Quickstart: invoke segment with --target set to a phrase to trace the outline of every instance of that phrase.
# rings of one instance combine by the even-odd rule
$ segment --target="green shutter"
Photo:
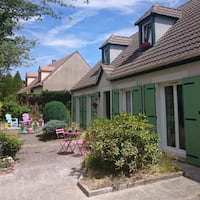
[[[120,90],[116,89],[112,91],[112,117],[114,117],[114,116],[119,114],[119,91]]]
[[[96,109],[97,101],[97,93],[95,93],[91,95],[91,120],[94,120],[97,116],[97,107]]]
[[[199,76],[197,77],[193,77],[187,78],[183,80],[183,94],[184,110],[185,136],[186,145],[187,161],[190,163],[195,165],[200,166],[200,78]]]
[[[83,126],[81,127],[86,128],[87,126],[87,96],[83,96],[83,125],[82,123]]]
[[[135,115],[139,113],[142,113],[143,109],[142,108],[142,86],[135,86],[132,91],[132,103],[133,115]]]
[[[80,122],[80,126],[82,129],[83,125],[83,98],[81,95],[79,98],[79,107],[80,117],[79,115]]]
[[[155,88],[155,84],[146,84],[148,85],[144,85],[144,112],[147,117],[148,121],[155,126],[156,129],[157,122],[156,124],[157,119],[156,114],[156,105]]]
[[[76,96],[72,97],[72,105],[73,103],[72,108],[72,116],[73,122],[76,122],[76,97],[74,97]]]

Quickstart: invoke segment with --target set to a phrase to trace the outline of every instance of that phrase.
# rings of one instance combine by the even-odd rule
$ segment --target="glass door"
[[[165,89],[165,95],[166,115],[166,128],[167,128],[166,132],[167,136],[166,135],[167,142],[166,142],[168,147],[173,147],[173,148],[185,150],[185,142],[184,123],[183,104],[183,94],[182,85],[172,85],[170,86],[166,86]]]

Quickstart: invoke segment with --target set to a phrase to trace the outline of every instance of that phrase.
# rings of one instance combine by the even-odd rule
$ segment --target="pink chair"
[[[33,122],[32,121],[30,118],[28,113],[24,113],[22,116],[22,120],[24,121],[21,121],[21,124],[24,125],[29,125]]]
[[[68,151],[68,149],[72,150],[69,152],[73,152],[72,145],[72,139],[68,138],[65,138],[65,135],[67,135],[63,128],[59,128],[61,129],[56,129],[56,131],[57,139],[61,147],[59,151],[59,153],[64,153]]]

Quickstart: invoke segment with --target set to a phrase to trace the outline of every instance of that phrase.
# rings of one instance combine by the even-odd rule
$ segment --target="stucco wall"
[[[41,81],[42,81],[52,72],[41,72]]]
[[[155,16],[155,42],[157,42],[167,31],[175,22],[176,20],[173,18],[166,17],[162,16]]]
[[[123,50],[127,47],[116,45],[110,45],[110,62],[112,62]]]
[[[55,91],[58,90],[70,90],[90,69],[86,62],[83,59],[78,53],[76,53],[65,63],[48,78],[44,81],[43,88],[45,90]]]
[[[27,86],[35,80],[35,78],[29,77],[26,79],[26,84]]]

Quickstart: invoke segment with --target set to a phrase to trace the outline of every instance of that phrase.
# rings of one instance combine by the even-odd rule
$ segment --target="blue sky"
[[[84,57],[92,68],[100,58],[100,53],[99,46],[112,34],[125,36],[129,36],[138,30],[134,23],[141,15],[154,4],[158,4],[171,7],[178,7],[188,0],[109,0],[91,0],[88,5],[82,2],[84,0],[78,0],[74,1],[66,0],[66,1],[74,4],[75,8],[65,8],[61,9],[64,13],[61,20],[57,20],[50,17],[44,17],[42,22],[40,22],[33,20],[26,22],[21,22],[25,28],[18,33],[25,36],[30,39],[37,39],[38,43],[36,47],[31,51],[30,55],[35,59],[30,66],[23,66],[12,71],[15,73],[18,69],[23,79],[26,72],[37,72],[38,67],[47,65],[51,63],[51,60],[59,59],[69,54],[74,51],[78,50],[83,57]]]

